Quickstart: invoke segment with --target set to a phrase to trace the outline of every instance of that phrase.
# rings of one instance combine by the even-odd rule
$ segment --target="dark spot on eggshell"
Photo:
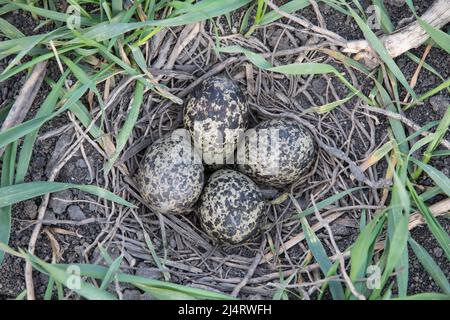
[[[279,188],[295,182],[299,179],[311,168],[315,158],[315,148],[314,141],[310,132],[296,121],[285,119],[274,119],[259,123],[256,127],[247,131],[246,136],[241,142],[238,148],[238,153],[245,154],[245,160],[238,163],[238,170],[248,176],[258,184]],[[270,137],[277,138],[278,144],[273,144],[274,141],[269,141],[261,139],[269,131]],[[258,142],[256,151],[248,140],[256,138]],[[248,154],[253,151],[257,156],[253,160]]]
[[[189,139],[182,135],[176,135],[177,129],[174,134],[170,134],[156,141],[147,149],[146,154],[140,166],[136,178],[142,198],[155,210],[161,213],[167,214],[171,213],[180,214],[186,213],[190,211],[200,196],[204,182],[204,169],[197,151],[192,147]]]
[[[247,239],[257,231],[263,219],[264,202],[263,197],[257,185],[248,177],[236,171],[226,169],[222,169],[215,172],[209,177],[199,201],[198,211],[201,225],[210,237],[216,241],[224,243],[235,244],[239,243]]]
[[[248,109],[244,96],[238,85],[228,78],[223,76],[215,76],[207,79],[197,86],[188,98],[184,112],[184,125],[191,133],[198,149],[202,151],[203,157],[205,164],[214,166],[213,169],[219,169],[221,165],[225,164],[227,159],[233,155],[241,136],[247,125]]]

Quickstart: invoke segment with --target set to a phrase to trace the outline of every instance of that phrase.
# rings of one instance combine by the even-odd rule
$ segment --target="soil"
[[[60,258],[61,263],[99,261],[98,251],[91,250],[88,258],[82,252],[95,241],[104,226],[99,223],[90,223],[83,225],[60,224],[44,226],[54,234],[61,247],[62,254]],[[105,219],[106,213],[101,206],[92,204],[98,200],[80,191],[73,190],[59,194],[53,194],[46,215],[45,220],[81,220],[85,218]],[[36,142],[26,181],[46,180],[52,164],[65,147],[64,142],[70,141],[71,131]],[[10,244],[14,247],[27,248],[41,198],[36,198],[13,206],[13,223]],[[24,276],[24,261],[7,254],[0,270],[0,299],[13,299],[25,289]],[[435,97],[425,100],[423,106],[409,109],[404,115],[421,126],[441,118],[450,99],[448,91],[442,91]],[[80,152],[68,162],[58,176],[57,181],[104,186],[105,182],[100,173],[91,181],[90,172]],[[320,3],[320,8],[328,29],[338,33],[346,39],[359,39],[363,37],[354,21]],[[409,274],[409,294],[438,291],[438,287],[428,275],[413,253],[409,252],[410,259]],[[450,277],[450,264],[432,235],[425,225],[412,230],[412,237],[424,247],[435,260],[448,277]],[[348,212],[332,227],[339,247],[342,251],[355,241],[358,234],[358,216]],[[135,261],[128,257],[125,271],[156,278],[162,277],[157,268],[149,268],[149,258],[136,249],[132,256]],[[26,78],[27,73],[23,72],[0,84],[0,107],[13,102]],[[1,16],[27,35],[33,34],[36,24],[30,15],[20,10]],[[445,80],[450,76],[450,56],[438,49],[432,48],[426,62],[437,70]],[[438,85],[442,80],[423,68],[414,91],[419,95]],[[312,102],[318,105],[324,104],[320,99],[324,86],[325,78],[316,76],[310,82],[317,94],[309,100],[303,95],[296,97],[301,106],[310,106]],[[225,261],[239,254],[244,261],[252,261],[256,251],[254,247],[224,248],[220,253]],[[49,238],[42,232],[37,241],[36,255],[47,261],[52,261],[52,250]],[[90,144],[84,143],[88,160],[96,173],[103,168],[103,160]],[[407,79],[411,78],[418,66],[404,55],[395,60]],[[47,122],[40,131],[40,136],[66,125],[71,121],[64,115]],[[278,49],[287,49],[304,44],[311,39],[300,33],[295,33],[296,44],[286,36],[278,44]],[[273,50],[281,31],[268,29],[264,39],[260,29],[254,34]],[[404,18],[409,18],[408,10],[390,5],[386,5],[395,26]],[[367,154],[360,137],[354,135],[351,142],[351,152],[362,160]],[[32,118],[49,92],[49,86],[44,84],[27,117]],[[429,163],[448,175],[450,168],[450,157],[435,157]],[[49,279],[35,271],[34,276],[37,297],[42,297]],[[223,270],[220,266],[212,276],[227,272],[225,277],[244,277],[246,270],[238,267]],[[388,124],[385,118],[379,117],[381,123],[377,126],[376,143],[380,143],[386,137]],[[240,297],[250,299],[265,298],[261,291],[248,286]],[[353,125],[345,113],[336,110],[335,115],[345,131]],[[180,218],[184,228],[190,228],[201,235],[196,218]],[[142,299],[149,298],[136,290],[123,287],[124,297]],[[59,76],[58,66],[52,61],[48,66],[47,75],[56,81]],[[338,96],[344,97],[348,90],[339,82],[332,79]],[[317,19],[313,10],[309,8],[302,11],[301,15],[317,24]],[[158,250],[163,247],[161,233],[155,232],[151,238]],[[167,245],[172,248],[179,248],[182,243],[179,236],[173,235]],[[215,248],[206,244],[195,249],[201,254],[212,254]],[[171,274],[171,282],[187,283],[182,274],[175,272]],[[300,245],[290,251],[290,256],[299,259],[304,253]],[[414,1],[420,14],[428,7],[430,1]],[[357,73],[358,82],[365,84],[362,89],[366,93],[372,88],[370,83]],[[382,178],[387,166],[381,162],[377,167],[378,178]],[[157,219],[141,208],[142,217],[148,217],[148,221],[158,224]],[[204,284],[198,280],[194,286],[214,289],[205,278]],[[423,174],[418,183],[425,186],[433,184]],[[440,218],[439,221],[449,233],[450,224],[446,218]],[[420,58],[424,50],[424,46],[411,51]],[[8,64],[10,59],[0,60],[0,73]],[[341,71],[346,72],[345,68],[333,61],[327,61]],[[317,232],[319,238],[329,241],[325,231]],[[263,276],[267,270],[263,268],[255,273],[254,277]],[[199,279],[198,270],[192,268],[189,272]],[[371,1],[360,1],[366,9]],[[111,255],[115,255],[114,244],[109,248]],[[233,14],[239,20],[244,11]],[[430,203],[441,200],[436,196]],[[136,232],[137,239],[143,235]],[[127,224],[137,224],[127,220]],[[291,84],[286,81],[286,88]],[[292,229],[299,228],[296,224]],[[406,92],[401,92],[403,98]],[[59,198],[67,200],[61,202]],[[287,215],[292,213],[279,213]]]

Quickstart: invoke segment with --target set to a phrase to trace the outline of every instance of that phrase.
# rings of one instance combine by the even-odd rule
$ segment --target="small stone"
[[[450,103],[448,98],[442,95],[437,95],[430,98],[429,101],[433,110],[441,116],[443,116],[445,113],[448,107],[449,103]]]
[[[260,294],[253,294],[255,295],[250,295],[248,296],[248,300],[264,300],[264,296],[263,298]]]
[[[67,175],[71,181],[71,182],[75,183],[78,181],[79,177],[77,174],[74,174],[76,169],[75,170],[75,165],[71,162],[68,162],[64,168],[64,170]]]
[[[171,238],[169,244],[170,247],[174,249],[177,247],[177,243],[175,239],[176,238]]]
[[[58,192],[53,194],[50,201],[49,206],[56,214],[60,214],[64,212],[69,204],[69,202],[67,201],[62,201],[63,199],[66,200],[72,200],[72,194],[70,190],[63,190],[65,191]]]
[[[161,273],[158,269],[145,267],[142,263],[138,265],[135,275],[150,279],[160,279],[162,278]]]
[[[124,290],[123,295],[123,300],[140,300],[141,294],[138,290]]]
[[[325,92],[327,84],[325,80],[321,78],[317,78],[319,79],[314,79],[311,83],[313,88],[315,92],[319,94],[323,94]]]
[[[84,159],[78,159],[76,162],[76,166],[80,168],[86,168],[87,166],[87,165]]]
[[[153,298],[149,293],[145,293],[140,296],[140,300],[147,300],[145,301],[151,300],[155,300],[154,296]]]
[[[88,210],[92,212],[96,212],[98,208],[98,205],[95,203],[91,203],[91,201],[88,205]]]
[[[72,220],[77,221],[81,221],[87,218],[79,206],[75,205],[71,205],[68,209],[69,218]]]
[[[24,205],[24,209],[23,209],[26,216],[27,217],[30,219],[36,219],[37,215],[38,211],[37,213],[38,208],[36,204],[33,200],[28,200],[23,203]]]
[[[56,220],[56,216],[54,212],[50,210],[47,210],[44,215],[43,219],[46,220]]]
[[[39,156],[41,157],[36,157],[34,160],[33,164],[37,167],[44,167],[46,163],[46,161],[45,157]]]
[[[60,159],[63,155],[67,149],[67,148],[72,140],[71,136],[67,134],[63,134],[58,140],[55,145],[53,152],[51,153],[51,157],[47,164],[46,171],[46,175],[49,176],[51,172]]]
[[[350,234],[351,232],[352,231],[348,228],[340,224],[336,223],[330,226],[332,231],[333,235],[338,236],[346,236]]]
[[[144,240],[144,236],[143,232],[139,231],[137,231],[136,234],[137,240],[140,241]]]
[[[443,251],[442,248],[438,247],[435,247],[433,250],[434,255],[438,258],[439,258],[443,255]]]
[[[387,0],[388,3],[395,6],[400,7],[402,7],[405,3],[405,1],[403,0]]]

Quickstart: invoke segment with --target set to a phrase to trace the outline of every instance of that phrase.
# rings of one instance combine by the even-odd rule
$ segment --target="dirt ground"
[[[99,261],[98,251],[90,245],[97,241],[103,231],[110,232],[110,227],[118,221],[124,222],[108,242],[111,255],[119,254],[117,249],[123,239],[129,243],[123,271],[160,279],[163,275],[150,263],[151,257],[141,246],[142,232],[131,214],[127,217],[111,216],[98,200],[80,191],[71,190],[52,195],[45,219],[45,227],[53,230],[61,247],[63,263]],[[236,284],[232,281],[220,283],[216,277],[242,278],[258,249],[262,236],[254,240],[254,245],[240,247],[218,248],[209,243],[200,230],[195,216],[182,217],[178,220],[166,219],[167,243],[163,243],[159,224],[160,220],[142,206],[139,212],[143,220],[153,226],[151,236],[159,253],[167,249],[173,258],[175,250],[181,254],[188,251],[184,238],[172,230],[191,230],[194,234],[193,239],[200,245],[192,249],[200,256],[214,255],[210,265],[204,264],[192,255],[170,265],[171,281],[186,284],[192,282],[198,287],[231,291]],[[71,141],[73,133],[68,126],[70,121],[66,114],[45,124],[40,131],[41,138],[36,143],[29,172],[25,181],[46,180],[51,168]],[[100,172],[103,166],[103,159],[87,142],[83,147],[89,164],[80,152],[69,161],[58,176],[57,181],[104,186],[105,182]],[[10,244],[14,247],[27,248],[41,198],[36,198],[13,206],[13,224]],[[7,299],[15,297],[25,289],[23,261],[7,255],[0,269],[0,298]],[[450,100],[450,96],[445,90],[428,100],[421,106],[407,110],[406,116],[421,126],[441,118]],[[282,34],[279,28],[270,27],[265,30],[257,30],[253,35],[270,48],[277,46],[278,50],[294,48],[311,40],[309,36],[299,32],[291,32],[292,38]],[[361,39],[362,35],[354,21],[321,4],[320,8],[328,28],[347,39]],[[354,242],[358,234],[358,215],[349,211],[332,225],[335,236],[341,251]],[[425,225],[412,230],[412,237],[423,246],[439,265],[450,278],[450,265],[436,241]],[[410,251],[409,294],[440,290],[427,274],[414,255]],[[305,94],[295,97],[300,105],[308,107],[312,101],[321,106],[326,82],[324,77],[315,76],[310,79],[311,100]],[[0,84],[0,106],[14,100],[26,77],[24,72]],[[450,76],[450,56],[438,49],[432,48],[426,62],[437,69],[445,79]],[[26,34],[32,34],[36,25],[29,14],[19,11],[2,16]],[[436,86],[441,80],[423,68],[414,91],[419,95]],[[48,237],[42,232],[37,242],[36,254],[48,262],[52,257],[52,250]],[[255,279],[255,285],[242,288],[241,297],[248,299],[267,298],[263,286],[258,286]],[[363,159],[367,152],[361,136],[353,135],[350,148],[357,161]],[[408,81],[412,77],[417,65],[403,55],[395,60]],[[287,268],[305,255],[305,245],[299,245],[289,251],[289,257],[280,264]],[[407,9],[388,5],[390,16],[396,27],[402,19],[410,17]],[[334,110],[333,115],[346,132],[353,126],[348,113]],[[448,175],[450,168],[450,157],[432,158],[431,164]],[[43,296],[48,279],[36,271],[34,275],[37,296]],[[386,138],[387,120],[379,116],[381,123],[376,126],[376,145]],[[28,117],[32,117],[50,90],[45,83]],[[271,222],[292,215],[292,208],[274,213],[270,213]],[[262,265],[252,277],[257,279],[274,272],[268,265]],[[123,286],[124,297],[144,299],[149,297]],[[48,64],[47,75],[54,80],[58,80],[59,72],[55,62]],[[338,97],[345,97],[347,90],[343,85],[332,79]],[[312,9],[305,9],[300,13],[315,24],[318,20]],[[194,77],[199,77],[211,68],[212,64],[195,68]],[[365,92],[371,89],[371,83],[357,74]],[[180,107],[169,110],[175,115],[173,126],[179,124]],[[374,173],[380,178],[384,176],[385,164],[379,164]],[[419,7],[419,14],[427,8],[429,1],[414,1]],[[450,224],[446,218],[439,218],[440,223],[450,232]],[[137,163],[142,155],[146,140],[142,140],[141,150],[133,161]],[[300,229],[298,225],[288,225],[288,231],[294,234]],[[424,50],[423,46],[411,51],[420,58]],[[316,234],[326,242],[328,238],[326,231],[320,231]],[[281,99],[277,92],[268,90],[273,99]],[[426,186],[432,184],[426,177],[418,182]],[[345,72],[342,66],[330,60],[328,63]],[[8,65],[9,60],[1,60],[0,71]],[[229,68],[228,73],[236,76],[240,70]],[[354,106],[352,100],[344,106],[351,111]],[[254,118],[259,118],[258,110],[254,108],[252,112]],[[216,262],[221,256],[225,263],[226,267]],[[248,94],[244,81],[239,81],[244,91]],[[278,227],[273,227],[272,234],[277,235]],[[55,228],[64,229],[66,234],[56,231]],[[58,128],[69,128],[61,134]],[[130,100],[125,92],[123,100]],[[84,222],[89,218],[94,218],[88,223]],[[368,6],[370,1],[365,1],[364,6]],[[289,91],[282,94],[289,96]],[[431,201],[441,200],[437,197]],[[244,268],[238,266],[243,262]],[[232,16],[243,14],[239,12]]]

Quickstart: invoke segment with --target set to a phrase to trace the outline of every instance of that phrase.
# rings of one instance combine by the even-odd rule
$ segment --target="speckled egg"
[[[259,123],[255,128],[247,130],[244,138],[238,147],[237,155],[238,167],[239,171],[247,175],[259,184],[279,188],[295,182],[310,168],[315,159],[315,146],[311,133],[299,123],[295,121],[286,119],[274,119]]]
[[[236,244],[241,242],[247,239],[257,231],[263,219],[264,202],[263,197],[257,185],[248,177],[236,171],[226,169],[222,169],[215,172],[209,177],[199,201],[198,211],[202,227],[213,240],[223,243]]]
[[[179,129],[164,137],[154,142],[148,149],[138,171],[136,178],[142,198],[155,210],[164,214],[182,214],[190,211],[200,196],[204,182],[204,169],[199,155],[196,150],[192,147],[189,132],[183,129]]]
[[[223,76],[215,76],[204,81],[195,89],[187,100],[184,112],[184,125],[191,133],[194,139],[195,145],[202,153],[204,163],[218,168],[225,163],[233,156],[239,140],[242,136],[247,124],[248,108],[243,94],[238,85],[228,78]]]

